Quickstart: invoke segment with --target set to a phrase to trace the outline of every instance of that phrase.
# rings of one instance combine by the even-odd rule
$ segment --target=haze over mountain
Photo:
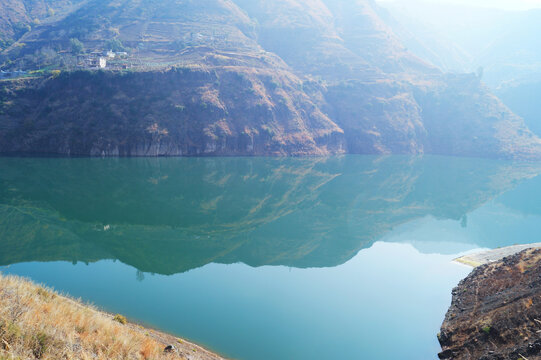
[[[423,61],[404,45],[404,28],[388,13],[371,0],[275,0],[271,1],[223,0],[192,1],[188,0],[97,0],[62,2],[10,0],[13,4],[2,9],[3,70],[35,70],[33,78],[3,82],[0,97],[0,152],[31,152],[82,155],[291,155],[350,153],[426,153],[494,157],[537,158],[541,152],[541,140],[528,129],[520,118],[507,109],[474,74],[446,75],[427,59]],[[82,58],[97,50],[110,50],[126,54],[124,60],[110,62],[110,68],[100,71],[87,71]],[[457,59],[462,59],[461,50],[455,49]]]
[[[393,28],[412,52],[439,67],[442,71],[459,72],[475,72],[483,68],[483,79],[504,102],[508,106],[525,120],[530,129],[538,135],[541,135],[541,105],[537,95],[541,90],[541,40],[539,36],[541,32],[541,9],[531,9],[523,11],[506,11],[502,9],[473,7],[465,4],[461,6],[422,1],[410,0],[381,3],[390,11],[395,21]]]

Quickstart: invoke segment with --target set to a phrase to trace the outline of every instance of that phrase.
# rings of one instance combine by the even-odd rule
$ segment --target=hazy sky
[[[535,8],[541,8],[541,0],[422,0],[425,2],[434,3],[453,4],[474,6],[496,8],[510,10],[525,10]],[[393,2],[406,3],[411,1],[415,1],[419,2],[419,0],[378,0],[381,2]]]

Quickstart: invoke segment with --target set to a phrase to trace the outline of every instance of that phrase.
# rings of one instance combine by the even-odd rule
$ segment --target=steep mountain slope
[[[329,80],[354,79],[368,80],[385,78],[381,73],[399,73],[408,72],[437,73],[430,66],[408,52],[378,15],[379,8],[373,1],[367,0],[346,1],[342,0],[275,0],[271,2],[260,0],[253,1],[243,0],[235,0],[248,14],[256,19],[259,25],[259,39],[264,48],[277,54],[296,70],[309,74],[317,75]]]
[[[416,95],[423,110],[424,125],[429,135],[426,148],[428,153],[446,154],[450,153],[465,156],[471,155],[483,157],[492,157],[536,158],[540,141],[524,124],[524,120],[513,113],[474,75],[447,75],[445,82],[438,87],[426,89]]]
[[[506,19],[501,23],[502,31],[494,40],[489,42],[487,47],[476,57],[476,65],[483,66],[486,74],[485,79],[496,87],[504,82],[515,80],[527,81],[535,77],[541,80],[541,40],[539,36],[541,29],[541,9],[514,14],[506,14]]]
[[[459,72],[472,72],[481,69],[483,81],[487,83],[511,110],[523,117],[528,127],[537,135],[541,135],[541,109],[536,95],[541,87],[541,46],[538,34],[541,30],[541,10],[517,11],[508,11],[459,6],[441,5],[410,1],[407,6],[398,2],[384,4],[397,20],[391,23],[394,30],[415,54],[427,60],[446,71]]]
[[[468,77],[449,78],[408,51],[384,20],[388,15],[371,0],[254,0],[169,0],[158,2],[150,0],[88,0],[66,16],[39,25],[2,53],[8,66],[41,67],[47,57],[49,66],[73,72],[79,61],[71,48],[73,39],[80,41],[87,52],[112,48],[126,51],[130,69],[91,75],[77,72],[32,80],[4,82],[0,110],[0,152],[40,152],[89,155],[218,155],[235,154],[264,155],[352,153],[438,153],[462,155],[512,157],[537,157],[541,152],[541,142],[476,80]],[[451,137],[442,137],[451,128]]]
[[[62,14],[73,9],[81,0],[3,0],[0,4],[0,51],[18,39],[32,28],[38,25],[45,19],[50,20],[57,18]]]
[[[541,103],[539,100],[539,94],[541,94],[541,79],[535,79],[535,77],[529,81],[520,81],[505,83],[495,89],[495,94],[514,112],[523,118],[526,124],[537,136],[541,136]]]
[[[539,79],[541,75],[541,59],[539,32],[541,28],[541,9],[525,11],[514,11],[436,4],[420,1],[410,1],[407,5],[396,2],[384,4],[399,23],[392,27],[399,35],[403,35],[400,30],[400,23],[408,28],[409,32],[400,38],[409,42],[408,35],[412,35],[420,42],[432,44],[432,50],[449,59],[455,59],[457,50],[461,52],[461,59],[457,59],[451,67],[444,67],[445,70],[464,71],[475,71],[480,67],[484,67],[483,78],[491,87],[495,88],[507,82],[529,80],[533,77]],[[433,42],[433,34],[437,34],[446,41],[447,47]],[[421,50],[415,53],[424,58],[428,55]],[[410,26],[415,22],[417,26]]]
[[[434,65],[445,72],[469,72],[472,61],[473,63],[472,55],[466,50],[462,48],[456,43],[448,38],[446,34],[440,29],[426,22],[426,17],[421,18],[409,7],[396,2],[390,4],[385,2],[382,6],[380,13],[381,18],[390,26],[395,34],[412,53]]]
[[[530,249],[496,262],[490,263],[477,268],[453,290],[453,299],[438,337],[443,350],[439,355],[439,359],[485,359],[489,360],[504,359],[539,359],[541,355],[541,341],[538,334],[540,329],[539,318],[541,314],[540,291],[541,263],[541,249]]]
[[[0,151],[31,152],[38,148],[41,152],[73,155],[118,156],[240,155],[244,154],[275,155],[297,155],[339,153],[344,152],[343,131],[315,106],[311,99],[297,89],[301,85],[296,77],[267,71],[226,69],[209,70],[204,68],[179,67],[166,71],[156,71],[118,75],[105,72],[92,73],[84,72],[66,73],[54,79],[21,82],[16,88],[6,89],[2,95],[3,129],[0,133]]]
[[[52,41],[61,46],[75,36],[88,46],[104,46],[105,40],[115,32],[126,46],[137,46],[137,58],[144,64],[152,62],[151,68],[162,67],[158,62],[171,63],[182,61],[185,65],[167,71],[135,72],[122,77],[112,73],[90,75],[81,72],[54,78],[20,83],[7,91],[4,100],[7,131],[2,132],[1,151],[26,152],[36,150],[51,153],[103,155],[174,155],[233,154],[290,155],[341,153],[344,149],[341,130],[313,104],[312,100],[300,90],[303,82],[289,71],[286,64],[274,55],[265,53],[254,39],[253,22],[231,2],[210,0],[201,2],[179,1],[100,1],[90,2],[57,23],[37,28],[22,39],[30,52]],[[25,136],[27,140],[20,142],[18,136]]]

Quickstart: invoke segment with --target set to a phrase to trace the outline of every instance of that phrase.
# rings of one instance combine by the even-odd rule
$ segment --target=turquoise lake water
[[[459,255],[472,250],[540,241],[541,235],[541,164],[430,156],[345,156],[326,158],[184,158],[130,159],[0,158],[0,271],[27,277],[131,319],[193,340],[231,358],[243,360],[308,359],[436,359],[439,347],[436,337],[451,299],[451,290],[471,269],[451,261]]]

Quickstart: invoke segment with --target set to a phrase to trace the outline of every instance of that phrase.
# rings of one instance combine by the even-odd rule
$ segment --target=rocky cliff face
[[[477,268],[453,290],[453,300],[438,337],[443,350],[439,355],[439,359],[480,359],[484,360],[531,359],[541,359],[541,339],[539,335],[541,328],[541,249],[536,250],[528,250],[500,261]]]
[[[308,96],[299,90],[299,79],[287,75],[262,71],[240,72],[233,70],[211,70],[200,68],[175,68],[170,70],[119,75],[108,72],[79,72],[61,75],[60,78],[22,82],[10,88],[5,87],[1,95],[3,102],[1,119],[5,129],[0,130],[0,151],[57,153],[69,155],[117,156],[271,155],[296,155],[341,153],[345,151],[343,131],[315,106]]]
[[[435,154],[451,154],[465,156],[515,158],[539,158],[540,139],[525,126],[523,119],[513,113],[496,97],[489,90],[474,73],[468,75],[447,75],[437,85],[425,88],[417,87],[414,91],[415,97],[422,111],[423,124],[428,134],[425,145],[425,152]]]

